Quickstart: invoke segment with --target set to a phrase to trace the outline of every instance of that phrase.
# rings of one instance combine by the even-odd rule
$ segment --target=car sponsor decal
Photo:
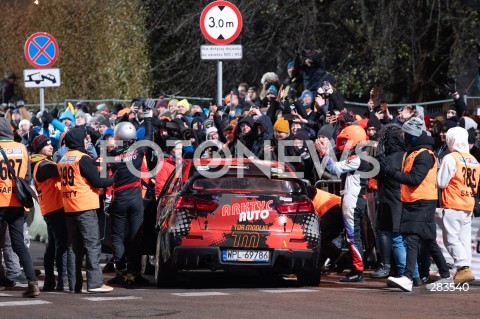
[[[23,155],[23,151],[22,148],[6,148],[4,149],[6,154],[7,154],[7,158],[10,155]]]

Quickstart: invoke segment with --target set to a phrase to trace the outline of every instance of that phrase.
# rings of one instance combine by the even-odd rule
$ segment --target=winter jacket
[[[400,226],[400,233],[405,235],[414,234],[419,235],[422,239],[431,240],[436,238],[436,225],[434,220],[435,210],[437,206],[437,200],[418,200],[413,202],[404,202]],[[390,176],[399,183],[411,186],[417,186],[421,184],[426,177],[430,170],[435,164],[435,160],[428,151],[423,151],[415,157],[412,170],[407,174],[400,171],[396,171]],[[417,139],[407,152],[406,157],[414,151],[426,148],[433,151],[434,139],[423,132]],[[432,189],[431,192],[437,192],[437,189]]]
[[[385,171],[381,170],[378,176],[378,196],[381,200],[377,208],[377,228],[382,231],[392,231],[398,233],[399,231],[402,212],[402,203],[400,200],[400,183],[392,178],[388,178]],[[405,151],[405,147],[403,139],[401,135],[401,130],[389,127],[385,128],[390,130],[390,132],[384,143],[385,147],[384,155],[389,166],[397,170],[401,171],[403,158]]]

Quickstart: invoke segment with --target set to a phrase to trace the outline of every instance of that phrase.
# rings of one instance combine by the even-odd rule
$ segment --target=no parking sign
[[[57,42],[54,37],[47,33],[43,32],[38,32],[31,35],[26,41],[24,50],[26,59],[33,67],[38,68],[48,68],[54,65],[58,58],[59,51]]]

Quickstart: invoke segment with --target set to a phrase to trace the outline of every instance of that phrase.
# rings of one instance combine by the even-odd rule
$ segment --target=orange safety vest
[[[312,203],[319,217],[321,217],[329,210],[333,207],[337,205],[340,205],[341,201],[341,197],[319,189],[317,189],[317,192],[315,196],[312,201]]]
[[[407,174],[411,171],[415,159],[417,155],[426,150],[434,159],[434,164],[427,174],[425,178],[419,185],[415,186],[410,186],[403,184],[400,185],[401,197],[401,202],[414,202],[420,200],[438,200],[438,193],[436,180],[437,168],[437,162],[434,153],[430,150],[424,148],[413,152],[406,158],[406,153],[404,156],[402,167],[402,171]]]
[[[16,194],[16,183],[9,171],[7,164],[4,161],[3,155],[0,154],[0,207],[20,207],[24,206],[18,201]],[[25,145],[12,141],[8,141],[6,142],[0,142],[0,145],[4,150],[11,165],[15,171],[17,177],[25,178],[28,170],[29,162],[29,157]]]
[[[33,176],[35,184],[36,189],[38,193],[39,205],[43,216],[63,208],[63,203],[61,189],[61,182],[60,177],[54,178],[49,178],[42,182],[38,181],[37,178],[38,167],[40,166],[41,162],[36,164],[33,172]],[[57,165],[55,162],[44,159],[52,164]]]
[[[79,162],[82,157],[89,155],[76,150],[69,150],[62,158],[57,165],[61,181],[61,190],[65,213],[80,212],[90,210],[94,210],[99,208],[99,198],[97,189],[91,186],[85,178],[81,175]]]
[[[451,179],[447,187],[441,190],[441,207],[466,211],[472,211],[474,206],[474,195],[472,191],[472,186],[474,190],[477,190],[480,173],[480,165],[474,156],[468,153],[453,152],[449,154],[454,157],[456,164],[456,170],[455,174]]]

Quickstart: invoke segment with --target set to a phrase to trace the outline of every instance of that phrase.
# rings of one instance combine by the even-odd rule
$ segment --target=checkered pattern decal
[[[178,211],[178,213],[174,216],[176,217],[173,221],[173,222],[171,226],[171,231],[175,237],[184,237],[188,235],[190,231],[191,219],[190,215],[185,211]]]
[[[318,216],[317,214],[302,214],[299,223],[301,226],[303,231],[304,237],[308,244],[307,245],[308,248],[312,249],[316,247],[320,244],[320,226]]]

